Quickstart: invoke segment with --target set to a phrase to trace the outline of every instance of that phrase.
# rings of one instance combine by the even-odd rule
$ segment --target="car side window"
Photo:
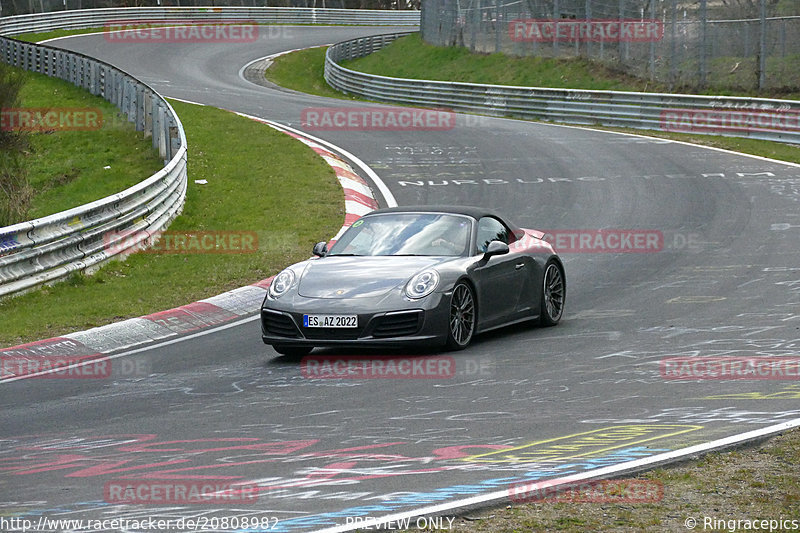
[[[477,232],[477,247],[479,253],[485,253],[489,243],[494,240],[499,240],[507,244],[509,243],[509,231],[501,222],[494,218],[490,217],[483,217],[479,220]]]

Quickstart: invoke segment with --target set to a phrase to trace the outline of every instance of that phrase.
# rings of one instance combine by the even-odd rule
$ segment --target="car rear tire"
[[[564,274],[561,268],[556,261],[551,260],[545,266],[543,278],[543,288],[540,306],[540,312],[539,325],[548,327],[558,324],[562,317],[564,308],[566,292],[566,286]]]
[[[275,351],[282,355],[290,357],[302,357],[309,354],[313,349],[313,347],[305,347],[274,345],[273,348]]]
[[[448,325],[448,336],[446,344],[447,348],[453,350],[461,350],[466,348],[471,341],[474,334],[477,321],[477,317],[474,294],[471,286],[467,283],[462,281],[456,284],[451,297],[450,310]]]

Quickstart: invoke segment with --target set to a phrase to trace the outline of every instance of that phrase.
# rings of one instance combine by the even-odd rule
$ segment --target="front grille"
[[[391,313],[378,318],[378,322],[373,331],[373,337],[392,337],[409,336],[415,334],[420,328],[422,317],[422,311],[418,310],[415,311]]]
[[[274,311],[262,310],[262,327],[265,333],[271,335],[290,338],[299,338],[300,334],[294,322],[290,316]]]
[[[307,339],[318,340],[355,340],[359,338],[362,328],[303,328],[304,335]]]

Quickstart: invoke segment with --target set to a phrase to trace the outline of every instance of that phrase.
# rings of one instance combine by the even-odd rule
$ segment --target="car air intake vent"
[[[306,339],[315,340],[356,340],[360,337],[361,328],[304,328],[304,335]]]
[[[406,312],[390,313],[380,318],[378,323],[373,332],[373,337],[388,337],[409,336],[415,334],[420,328],[422,317],[422,311],[417,310]]]
[[[290,316],[277,312],[262,310],[262,325],[264,330],[267,334],[284,337],[296,338],[301,336],[294,322]]]

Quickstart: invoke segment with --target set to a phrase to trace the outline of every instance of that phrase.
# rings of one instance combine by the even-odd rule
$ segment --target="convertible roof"
[[[469,206],[439,205],[423,205],[421,206],[404,206],[374,210],[368,214],[392,213],[403,212],[437,212],[450,213],[464,215],[471,217],[477,220],[485,216],[493,217],[502,221],[508,226],[510,230],[516,234],[521,230],[507,217],[493,210],[481,207]]]

